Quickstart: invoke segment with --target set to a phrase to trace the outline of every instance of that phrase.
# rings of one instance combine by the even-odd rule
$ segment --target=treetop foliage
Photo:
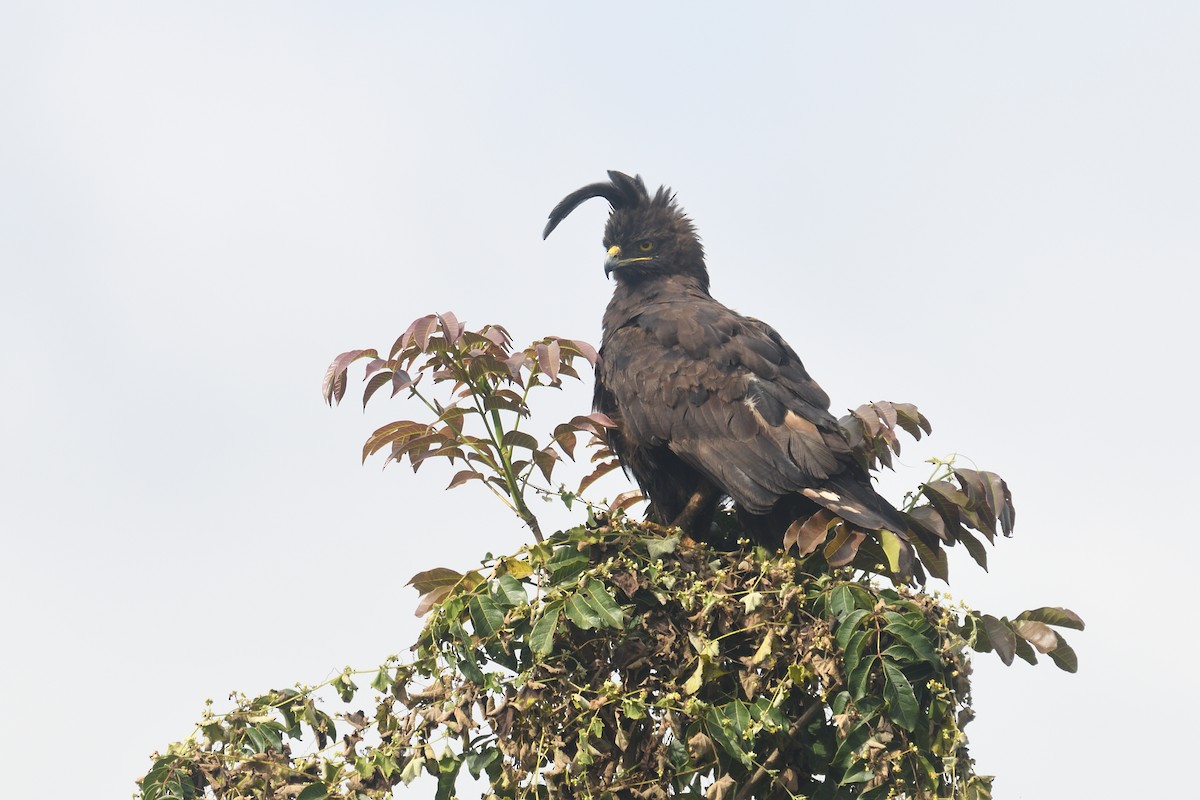
[[[235,697],[234,711],[206,714],[194,734],[157,755],[141,785],[146,800],[201,797],[377,800],[424,774],[437,780],[437,800],[455,797],[463,768],[498,798],[874,798],[989,798],[992,778],[976,774],[963,729],[972,720],[969,653],[995,652],[1005,663],[1047,655],[1060,669],[1076,671],[1076,657],[1058,629],[1083,629],[1082,619],[1064,608],[1044,607],[1000,618],[960,606],[918,588],[925,573],[947,577],[946,550],[959,543],[986,569],[985,542],[1011,533],[1015,515],[1009,488],[998,475],[937,460],[932,477],[908,496],[907,507],[921,526],[911,542],[863,535],[825,512],[791,532],[781,553],[742,544],[719,550],[626,515],[636,491],[604,504],[585,499],[590,484],[617,465],[603,438],[612,421],[597,414],[576,416],[539,437],[530,430],[529,393],[575,377],[578,358],[595,363],[596,351],[584,342],[549,336],[517,351],[501,325],[470,331],[449,313],[416,319],[387,353],[356,349],[334,359],[322,387],[330,404],[345,397],[350,365],[366,360],[364,404],[385,387],[414,401],[426,420],[397,420],[374,431],[362,452],[419,467],[439,456],[458,468],[447,489],[479,482],[527,525],[534,540],[511,554],[485,557],[477,569],[434,568],[412,578],[426,624],[410,658],[392,657],[376,670],[344,672],[324,684]],[[888,466],[900,447],[897,428],[918,438],[931,430],[928,420],[909,404],[877,402],[863,405],[840,421],[859,457],[870,467]],[[537,493],[587,514],[575,527],[546,535],[527,501]],[[562,460],[587,462],[587,476],[570,488],[550,482]],[[330,710],[321,689],[335,690],[345,710]],[[730,512],[718,521],[737,542],[736,518]]]

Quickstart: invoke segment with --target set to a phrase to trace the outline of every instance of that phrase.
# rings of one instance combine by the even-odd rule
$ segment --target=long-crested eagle
[[[543,239],[580,204],[592,197],[602,197],[612,206],[603,237],[606,275],[615,275],[615,290],[603,318],[603,339],[596,371],[595,408],[612,418],[619,426],[609,433],[609,444],[650,501],[649,518],[662,524],[680,527],[695,539],[709,541],[715,513],[726,496],[732,499],[745,532],[764,545],[780,546],[789,527],[801,525],[822,507],[854,526],[905,535],[909,521],[876,492],[829,408],[830,398],[810,376],[795,352],[770,325],[732,310],[711,297],[704,251],[692,221],[680,210],[670,189],[661,186],[652,197],[641,178],[609,170],[609,181],[588,185],[568,195],[550,212]]]

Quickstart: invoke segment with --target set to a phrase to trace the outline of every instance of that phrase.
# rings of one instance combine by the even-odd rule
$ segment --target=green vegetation
[[[589,484],[617,465],[602,438],[611,421],[600,415],[579,416],[554,428],[545,444],[528,431],[530,392],[576,376],[577,359],[595,360],[591,346],[553,337],[514,352],[504,328],[492,325],[471,332],[449,314],[418,319],[384,358],[375,350],[350,351],[334,361],[326,378],[327,400],[343,398],[350,364],[367,361],[364,403],[385,387],[416,402],[430,421],[400,420],[380,428],[366,441],[364,459],[378,452],[416,468],[439,456],[459,466],[448,488],[478,482],[493,492],[532,532],[534,541],[509,555],[486,557],[477,570],[432,569],[412,578],[428,621],[412,655],[364,672],[346,671],[327,683],[237,697],[232,712],[207,713],[194,734],[157,755],[142,783],[142,798],[272,798],[376,800],[425,773],[437,779],[437,800],[452,798],[461,772],[484,779],[496,798],[989,798],[991,778],[975,774],[963,730],[971,718],[969,652],[994,652],[1007,663],[1046,654],[1063,670],[1076,670],[1075,655],[1056,628],[1083,628],[1082,620],[1064,608],[1043,608],[1001,618],[954,605],[919,588],[924,574],[947,575],[946,549],[959,543],[984,564],[983,540],[1012,530],[1012,500],[1000,476],[937,462],[934,475],[908,497],[907,510],[923,523],[911,543],[864,536],[826,514],[791,535],[785,553],[744,546],[719,551],[625,515],[636,492],[601,505],[583,499]],[[873,403],[858,409],[842,423],[864,462],[877,468],[899,450],[896,427],[919,437],[929,423],[909,404]],[[575,528],[545,535],[528,500],[536,494],[559,499],[582,516]],[[552,488],[555,464],[586,457],[593,466],[581,486]],[[736,541],[736,518],[726,513],[719,522]],[[321,689],[333,689],[345,708],[322,701]]]

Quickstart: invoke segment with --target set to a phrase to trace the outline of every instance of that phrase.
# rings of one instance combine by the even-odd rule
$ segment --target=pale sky
[[[1200,250],[1200,7],[1191,2],[744,4],[569,4],[231,3],[5,3],[0,4],[0,454],[3,651],[0,661],[2,797],[128,797],[151,752],[189,734],[206,698],[321,680],[348,664],[369,669],[416,638],[411,574],[435,566],[472,568],[485,553],[515,551],[527,534],[477,486],[442,494],[450,469],[359,466],[360,444],[376,424],[408,414],[403,404],[326,409],[318,383],[331,357],[352,347],[387,346],[414,316],[450,309],[473,325],[502,322],[523,342],[549,333],[595,341],[610,288],[602,274],[604,202],[586,204],[542,242],[544,217],[560,197],[616,168],[673,187],[704,237],[715,297],[778,328],[841,410],[872,399],[916,402],[935,425],[932,440],[906,449],[892,497],[926,477],[923,458],[957,451],[1008,478],[1018,509],[1016,536],[992,549],[990,575],[952,552],[953,596],[998,615],[1047,604],[1072,607],[1090,627],[1068,635],[1082,662],[1078,675],[977,656],[972,752],[1002,798],[1165,796],[1190,781],[1196,671],[1177,649],[1189,641],[1195,526],[1196,277]],[[543,425],[589,409],[591,380],[567,391]]]

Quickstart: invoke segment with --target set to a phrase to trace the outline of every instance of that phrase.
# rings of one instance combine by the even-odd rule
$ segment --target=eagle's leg
[[[707,481],[700,479],[682,509],[671,521],[672,526],[680,528],[692,538],[701,541],[707,541],[710,537],[710,531],[716,511],[723,493]]]

